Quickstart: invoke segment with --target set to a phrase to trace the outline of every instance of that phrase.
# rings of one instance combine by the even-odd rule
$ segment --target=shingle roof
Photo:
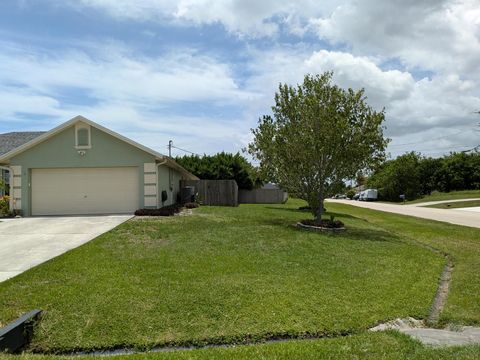
[[[8,152],[24,144],[45,133],[41,131],[34,132],[13,132],[2,134],[0,134],[0,155],[6,154]]]

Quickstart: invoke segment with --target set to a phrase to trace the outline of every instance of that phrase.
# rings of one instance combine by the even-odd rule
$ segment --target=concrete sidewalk
[[[429,208],[412,205],[402,205],[373,202],[368,202],[348,200],[327,199],[327,202],[331,202],[344,204],[386,212],[399,214],[440,221],[458,225],[469,226],[469,227],[480,228],[480,212],[470,211],[453,211],[450,209],[445,209]]]
[[[465,211],[474,212],[480,213],[480,207],[468,207],[466,208],[456,208],[451,210],[461,211]]]
[[[110,215],[106,216],[46,217],[42,218],[37,217],[14,219],[0,219],[0,282],[17,275],[24,271],[81,245],[112,229],[131,218],[131,215]]]

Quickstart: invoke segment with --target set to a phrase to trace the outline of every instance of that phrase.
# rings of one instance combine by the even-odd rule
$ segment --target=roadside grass
[[[395,214],[365,209],[357,207],[335,203],[329,203],[326,210],[347,214],[364,219],[371,225],[410,240],[431,246],[451,255],[454,262],[454,268],[446,305],[440,316],[441,323],[455,323],[469,325],[480,325],[480,233],[479,229]]]
[[[410,204],[426,202],[435,201],[450,200],[461,199],[476,198],[480,198],[480,190],[466,190],[462,191],[441,192],[435,191],[430,194],[418,199],[406,202],[406,204]]]
[[[291,225],[311,215],[296,210],[303,202],[294,200],[285,205],[243,205],[238,208],[204,207],[195,210],[193,215],[132,220],[101,236],[95,240],[0,284],[0,322],[4,325],[28,310],[39,308],[45,310],[31,345],[30,351],[57,352],[124,347],[148,347],[167,344],[188,345],[214,343],[234,343],[276,337],[294,337],[310,334],[325,336],[360,332],[384,320],[408,316],[423,318],[427,316],[445,260],[442,256],[406,240],[399,229],[385,230],[383,214],[355,213],[357,209],[329,205],[335,216],[347,225],[348,231],[342,234],[330,235],[300,230]],[[467,322],[475,322],[479,315],[478,304],[461,303],[469,297],[457,295],[457,301],[448,313]],[[474,268],[461,268],[454,278],[456,286],[464,283],[458,279],[477,279],[477,283],[466,286],[473,299],[478,299],[478,275],[461,275],[461,271],[472,272]],[[416,220],[407,219],[402,221],[406,233],[414,232],[417,226]],[[429,235],[429,224],[424,230]],[[368,217],[367,221],[355,216]]]
[[[406,336],[396,332],[383,332],[381,333],[366,333],[340,338],[313,340],[303,340],[279,343],[260,344],[227,348],[215,348],[156,353],[146,353],[130,355],[114,356],[119,360],[180,360],[189,359],[194,360],[213,359],[278,359],[384,359],[415,359],[419,360],[444,359],[480,359],[480,346],[473,346],[438,348],[426,347]],[[73,357],[46,355],[48,356],[23,354],[18,356],[4,356],[4,360],[71,360]],[[77,360],[104,359],[106,357],[94,356],[80,356],[73,359]]]
[[[471,201],[461,201],[457,202],[445,203],[438,204],[426,206],[425,207],[435,208],[446,209],[462,208],[471,207],[480,207],[480,200],[473,200]]]

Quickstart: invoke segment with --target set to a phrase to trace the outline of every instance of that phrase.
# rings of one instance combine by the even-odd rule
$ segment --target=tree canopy
[[[295,87],[280,83],[278,91],[275,95],[275,104],[272,108],[273,116],[265,115],[259,120],[258,127],[252,130],[255,139],[248,145],[248,151],[252,156],[260,161],[260,168],[266,179],[275,182],[308,202],[317,221],[321,221],[324,198],[334,193],[336,188],[343,184],[343,180],[354,178],[360,170],[370,169],[385,158],[385,149],[388,142],[383,135],[384,111],[376,111],[367,104],[364,90],[343,89],[332,83],[332,73],[328,72],[320,75],[305,75],[303,83]]]
[[[408,200],[412,200],[421,196],[430,194],[433,190],[447,192],[455,190],[469,190],[480,189],[480,153],[467,154],[463,153],[452,153],[441,158],[436,158],[426,157],[414,152],[409,152],[394,159],[387,161],[375,170],[368,179],[368,185],[379,189],[379,198],[383,200],[394,201],[400,201],[399,195],[404,194]]]
[[[223,152],[213,155],[205,155],[201,157],[197,155],[187,155],[180,157],[176,157],[176,162],[201,179],[212,180],[235,180],[240,189],[251,189],[257,185],[261,185],[261,181],[258,177],[254,167],[239,153],[233,154]]]

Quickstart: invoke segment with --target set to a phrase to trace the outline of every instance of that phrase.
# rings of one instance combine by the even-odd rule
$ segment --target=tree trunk
[[[318,224],[320,224],[324,210],[324,202],[323,191],[320,191],[318,195],[318,205],[315,221]]]

